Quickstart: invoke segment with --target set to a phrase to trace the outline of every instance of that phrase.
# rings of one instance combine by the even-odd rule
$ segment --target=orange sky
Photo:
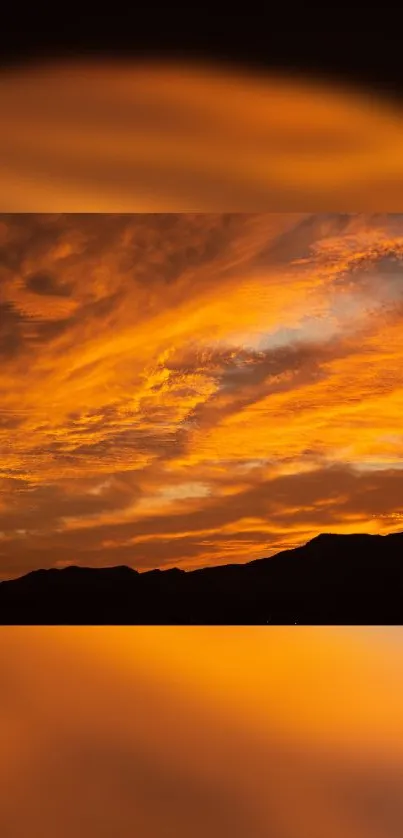
[[[178,565],[185,567],[252,559],[304,542],[318,532],[386,532],[403,529],[401,502],[403,315],[403,216],[396,215],[224,214],[84,215],[0,215],[0,574],[4,579],[37,567],[78,563],[89,565],[127,563],[139,569]]]

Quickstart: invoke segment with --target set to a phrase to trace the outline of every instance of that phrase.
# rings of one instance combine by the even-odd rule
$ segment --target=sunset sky
[[[304,542],[321,531],[386,533],[403,529],[402,433],[403,389],[403,215],[280,214],[0,215],[0,579],[16,576],[38,567],[128,564],[140,570],[177,566],[186,568],[258,558]]]

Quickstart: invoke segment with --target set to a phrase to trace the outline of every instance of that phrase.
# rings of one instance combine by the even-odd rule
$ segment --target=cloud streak
[[[403,217],[399,215],[290,214],[6,215],[0,216],[0,573],[3,578],[61,562],[101,565],[124,561],[140,569],[177,564],[187,568],[229,560],[243,561],[300,543],[321,530],[384,532],[399,528],[403,439],[401,432],[403,345]]]

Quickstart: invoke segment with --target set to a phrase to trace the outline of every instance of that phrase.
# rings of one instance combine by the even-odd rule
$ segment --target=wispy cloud
[[[139,568],[176,564],[194,566],[225,560],[244,561],[302,541],[322,529],[382,531],[398,528],[401,498],[403,329],[403,217],[397,216],[278,214],[156,215],[5,215],[0,217],[0,532],[0,571],[4,577],[62,560],[98,564],[125,561]]]

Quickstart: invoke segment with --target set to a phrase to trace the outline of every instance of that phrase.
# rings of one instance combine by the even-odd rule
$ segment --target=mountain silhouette
[[[20,578],[0,583],[0,623],[4,625],[136,625],[142,624],[225,625],[253,625],[270,624],[401,625],[403,621],[403,532],[384,536],[362,534],[340,535],[323,533],[302,546],[244,564],[231,564],[186,571],[177,568],[142,572],[123,566],[97,569],[72,566],[61,569],[36,570]]]

